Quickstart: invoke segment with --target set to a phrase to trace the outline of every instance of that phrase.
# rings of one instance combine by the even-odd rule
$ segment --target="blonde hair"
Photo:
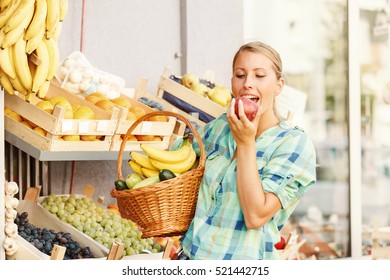
[[[241,46],[234,56],[232,66],[234,72],[234,66],[236,62],[237,58],[242,52],[247,51],[255,53],[263,54],[271,60],[273,69],[275,73],[278,80],[283,77],[283,66],[281,58],[279,53],[272,47],[260,41],[255,41],[247,43]],[[274,104],[273,108],[276,116],[281,121],[285,119],[279,115],[277,108],[276,99],[274,99]]]

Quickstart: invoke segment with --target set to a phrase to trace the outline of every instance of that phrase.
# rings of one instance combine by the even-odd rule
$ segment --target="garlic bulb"
[[[17,210],[13,209],[7,209],[5,212],[6,223],[14,222],[14,221],[17,216]]]
[[[72,70],[69,74],[69,81],[72,83],[77,84],[81,82],[83,78],[82,74],[80,70],[81,69],[76,69]]]
[[[16,182],[7,182],[5,186],[5,193],[9,195],[13,195],[17,194],[19,190],[18,186]]]
[[[16,198],[12,196],[8,195],[5,198],[5,207],[6,209],[10,209],[17,208],[17,207],[19,204],[19,200]]]
[[[15,223],[11,222],[9,223],[7,223],[5,227],[5,232],[9,237],[16,238],[16,237],[18,233],[18,227]]]
[[[4,239],[3,246],[5,250],[7,255],[14,255],[12,254],[16,253],[18,246],[17,248],[17,244],[14,238],[8,237],[7,237]]]

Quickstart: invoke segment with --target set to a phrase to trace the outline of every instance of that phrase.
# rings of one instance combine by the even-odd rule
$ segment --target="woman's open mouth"
[[[251,100],[257,104],[260,99],[259,97],[252,95],[244,95],[241,97],[247,98]]]

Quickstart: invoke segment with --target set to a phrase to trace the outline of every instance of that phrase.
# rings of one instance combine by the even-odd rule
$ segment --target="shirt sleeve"
[[[265,192],[272,192],[278,197],[284,210],[291,208],[291,213],[299,200],[311,185],[315,183],[316,179],[316,156],[314,147],[310,139],[302,132],[298,132],[287,134],[270,158],[269,161],[264,168],[262,176],[262,183]]]

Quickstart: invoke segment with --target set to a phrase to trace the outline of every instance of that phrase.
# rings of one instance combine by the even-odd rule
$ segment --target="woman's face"
[[[274,72],[272,61],[266,56],[260,53],[248,51],[244,51],[237,56],[233,69],[233,76],[231,81],[232,85],[232,91],[234,98],[236,98],[244,96],[251,99],[256,102],[258,106],[262,106],[263,111],[273,110],[274,97],[280,93],[283,85],[283,79],[277,79],[275,71]]]

